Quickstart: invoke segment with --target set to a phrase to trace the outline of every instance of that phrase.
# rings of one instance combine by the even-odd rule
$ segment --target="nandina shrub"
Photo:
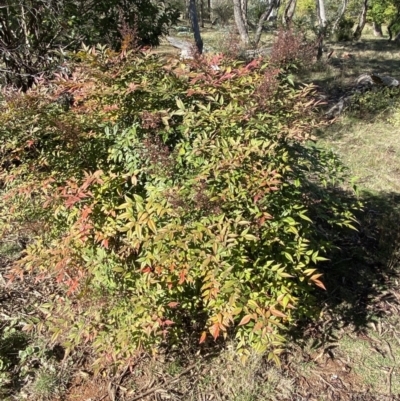
[[[89,341],[99,354],[98,367],[110,362],[124,362],[142,348],[154,349],[163,344],[176,345],[191,332],[198,342],[230,337],[236,338],[238,351],[246,358],[249,346],[277,361],[285,339],[284,330],[297,319],[314,312],[313,291],[324,286],[316,266],[330,249],[332,233],[342,227],[352,225],[354,204],[340,202],[331,191],[345,178],[344,168],[334,155],[309,144],[310,132],[319,124],[314,111],[317,104],[310,85],[296,91],[282,73],[258,60],[246,64],[228,61],[221,56],[197,58],[188,66],[174,59],[166,61],[148,54],[115,54],[103,48],[80,52],[71,77],[61,76],[56,81],[42,82],[26,93],[3,93],[0,116],[2,203],[3,233],[34,221],[44,228],[33,233],[25,255],[16,265],[12,279],[29,271],[39,277],[55,276],[60,290],[45,306],[46,318],[40,326],[53,332],[52,338],[70,348]],[[57,99],[67,91],[74,98],[70,108],[61,107]]]
[[[272,47],[270,57],[270,64],[283,68],[287,70],[292,69],[305,68],[309,68],[310,64],[316,61],[316,44],[306,38],[306,37],[302,31],[293,29],[285,29],[281,28]]]

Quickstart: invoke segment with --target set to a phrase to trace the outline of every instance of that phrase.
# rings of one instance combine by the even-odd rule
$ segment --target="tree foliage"
[[[55,70],[62,64],[66,50],[76,50],[80,48],[82,42],[88,45],[100,43],[105,43],[113,48],[117,48],[121,42],[122,37],[127,29],[134,30],[141,45],[155,46],[159,44],[159,37],[167,32],[167,28],[177,21],[179,12],[175,7],[171,6],[165,1],[139,0],[130,1],[116,0],[85,1],[65,0],[6,0],[0,7],[0,54],[3,65],[2,71],[6,83],[27,89],[33,82],[35,77],[42,73]]]
[[[259,59],[247,64],[229,61],[221,56],[196,58],[189,67],[174,59],[164,61],[148,54],[115,53],[103,46],[79,52],[77,61],[69,66],[73,73],[69,76],[60,74],[53,80],[39,80],[26,94],[3,90],[0,109],[1,217],[3,233],[19,229],[32,238],[25,255],[14,267],[14,278],[30,272],[39,278],[54,277],[60,291],[41,308],[46,320],[31,322],[53,333],[52,340],[70,348],[89,341],[99,354],[98,365],[125,360],[144,348],[156,350],[161,344],[178,345],[190,332],[196,343],[234,336],[239,351],[245,359],[250,346],[276,361],[283,348],[285,328],[302,316],[311,316],[317,308],[312,298],[316,287],[325,288],[316,265],[325,258],[337,229],[354,225],[353,204],[343,202],[334,195],[336,186],[345,178],[345,169],[334,154],[318,148],[309,142],[312,129],[320,125],[314,111],[317,103],[312,85],[294,89],[292,79],[280,69]],[[58,100],[66,92],[73,96],[67,107]]]

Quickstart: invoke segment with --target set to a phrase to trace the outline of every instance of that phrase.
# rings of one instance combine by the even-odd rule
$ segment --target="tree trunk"
[[[203,28],[205,27],[204,22],[204,0],[200,0],[200,9],[201,23],[201,27]]]
[[[324,0],[317,0],[317,10],[319,25],[318,38],[317,59],[321,59],[323,52],[323,44],[326,34],[326,28],[327,24],[325,8]]]
[[[210,17],[212,17],[211,12],[212,8],[211,10],[211,0],[207,0],[207,7],[206,18],[209,20],[213,19]]]
[[[338,16],[333,25],[332,29],[332,33],[336,32],[336,31],[341,20],[342,19],[345,12],[348,4],[348,0],[343,0],[342,6],[339,12]]]
[[[190,8],[189,0],[185,0],[185,11],[183,17],[185,21],[188,21],[190,19],[189,12],[189,6]]]
[[[374,21],[373,24],[373,30],[374,36],[379,37],[383,37],[382,26],[381,24]]]
[[[248,31],[248,21],[247,16],[248,4],[248,0],[240,0],[241,11],[242,17],[243,20],[247,31]]]
[[[326,27],[326,16],[324,0],[317,0],[318,19],[319,23],[320,30],[324,30]]]
[[[275,4],[276,4],[275,9],[274,7],[269,18],[267,19],[269,20],[274,18],[276,19],[278,15],[278,11],[281,4],[281,0],[275,0]],[[274,1],[274,0],[269,0],[270,3]]]
[[[233,0],[234,8],[234,12],[235,22],[242,42],[246,45],[249,43],[250,39],[249,40],[249,35],[247,27],[247,15],[246,18],[246,22],[243,18],[243,10],[242,1],[240,0]]]
[[[265,11],[260,17],[256,27],[255,37],[254,38],[254,45],[257,46],[260,40],[263,26],[264,22],[269,19],[269,18],[274,10],[275,9],[279,6],[278,1],[279,0],[271,0],[268,7]]]
[[[368,0],[364,0],[363,6],[360,14],[357,26],[353,34],[353,38],[358,41],[361,37],[362,32],[366,23],[366,17],[368,9],[369,3],[368,5]]]
[[[285,8],[283,16],[283,24],[287,26],[291,25],[292,20],[295,12],[297,1],[298,0],[288,0],[288,2]]]
[[[196,45],[197,50],[199,54],[202,54],[203,50],[203,42],[201,37],[198,19],[197,13],[196,2],[195,0],[189,0],[189,16],[192,28],[194,33],[194,37]]]

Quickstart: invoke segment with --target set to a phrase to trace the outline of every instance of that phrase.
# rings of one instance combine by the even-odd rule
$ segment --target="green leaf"
[[[291,254],[287,252],[284,252],[284,255],[286,258],[287,259],[291,262],[294,263],[294,260]]]
[[[180,98],[177,97],[176,100],[177,107],[181,110],[185,110],[185,106]]]

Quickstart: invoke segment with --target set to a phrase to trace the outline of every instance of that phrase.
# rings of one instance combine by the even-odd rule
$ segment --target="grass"
[[[399,311],[400,289],[399,283],[400,269],[400,145],[399,128],[394,126],[393,119],[397,120],[400,101],[400,93],[395,91],[390,95],[368,94],[334,123],[318,134],[319,144],[337,152],[348,167],[350,175],[354,177],[365,205],[363,213],[359,216],[360,224],[359,231],[349,243],[344,245],[333,265],[335,270],[327,280],[329,285],[325,300],[326,310],[325,327],[316,331],[313,336],[325,335],[315,352],[323,351],[323,357],[310,368],[309,363],[306,374],[321,382],[322,377],[327,389],[336,384],[332,377],[339,377],[349,391],[372,394],[369,399],[392,399],[400,394],[400,339],[398,334],[400,329]],[[377,72],[397,77],[400,64],[400,52],[394,51],[394,46],[381,39],[369,39],[358,44],[336,45],[336,56],[338,60],[346,52],[351,52],[352,56],[348,61],[330,64],[325,72],[321,71],[316,79],[327,92],[336,86],[348,86],[361,73]],[[310,356],[314,353],[302,343],[302,353]],[[341,368],[342,363],[349,368],[349,373],[344,374]],[[302,374],[302,365],[300,357],[298,373]],[[331,348],[330,336],[336,338]],[[330,373],[333,366],[336,373]]]
[[[342,121],[321,134],[321,139],[320,143],[333,149],[341,155],[342,159],[349,168],[351,175],[355,177],[359,186],[372,192],[383,191],[388,192],[392,191],[396,192],[400,192],[400,140],[398,132],[386,118],[382,120],[373,122],[353,121],[348,117],[344,117]]]
[[[346,354],[350,360],[354,361],[354,372],[363,380],[362,384],[367,388],[371,389],[372,392],[380,394],[400,394],[400,347],[393,342],[392,336],[388,335],[381,335],[371,330],[361,338],[347,335],[342,338],[340,345],[342,352]]]
[[[65,390],[65,383],[60,376],[54,370],[42,369],[37,373],[36,378],[31,387],[32,394],[36,399],[41,401],[45,401],[53,399],[57,396],[62,394]]]

